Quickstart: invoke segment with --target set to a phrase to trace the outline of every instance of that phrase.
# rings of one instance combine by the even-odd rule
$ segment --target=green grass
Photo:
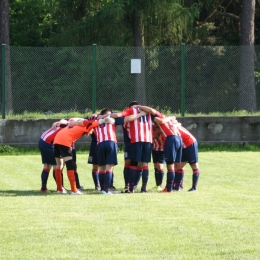
[[[180,259],[259,259],[260,224],[259,220],[260,204],[260,194],[259,190],[260,176],[259,172],[260,160],[260,152],[241,152],[200,152],[200,161],[201,175],[198,192],[188,194],[187,190],[191,185],[191,170],[187,167],[184,183],[185,189],[179,193],[167,194],[153,192],[152,188],[155,184],[152,164],[148,186],[148,193],[101,195],[93,189],[93,182],[91,178],[91,168],[87,163],[87,154],[78,154],[78,170],[82,186],[87,188],[83,196],[59,195],[55,193],[55,185],[52,177],[49,178],[48,188],[52,191],[48,194],[39,194],[41,166],[40,155],[8,156],[1,156],[0,208],[0,224],[0,259]],[[123,189],[123,154],[119,153],[119,165],[115,167],[115,186]],[[66,177],[64,186],[69,187]]]
[[[242,143],[240,144],[234,144],[230,143],[232,144],[199,144],[199,151],[201,152],[216,151],[231,151],[235,152],[248,151],[256,151],[254,152],[260,151],[260,144],[256,145],[251,145]],[[32,148],[18,146],[0,145],[0,156],[7,155],[28,155],[39,154],[39,150],[38,147]],[[86,153],[86,151],[84,147],[81,147],[77,148],[77,154]],[[119,149],[123,150],[123,146],[119,146]]]

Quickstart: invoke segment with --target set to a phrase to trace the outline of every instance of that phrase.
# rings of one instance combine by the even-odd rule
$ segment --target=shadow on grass
[[[57,194],[56,191],[52,190],[50,190],[47,192],[41,192],[38,190],[0,190],[0,197],[6,196],[10,196],[14,197],[19,196],[64,196],[71,195],[70,192],[72,191],[68,190],[68,193],[64,194]],[[100,192],[94,189],[90,189],[82,191],[83,194],[81,195],[101,195]],[[120,194],[121,191],[116,191],[112,193]]]

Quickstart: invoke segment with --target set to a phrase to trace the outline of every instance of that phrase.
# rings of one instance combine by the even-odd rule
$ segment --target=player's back
[[[60,132],[59,130],[59,132],[54,139],[54,144],[60,144],[66,146],[71,147],[73,143],[74,142],[83,136],[87,131],[86,126],[82,126],[76,125],[70,128],[68,127],[63,128]]]
[[[141,117],[136,120],[129,122],[129,136],[131,140],[131,143],[140,142],[148,142],[152,143],[152,121],[151,116],[152,115],[148,114],[146,115]],[[131,107],[123,111],[123,116],[135,115],[136,114],[140,113],[140,108]]]
[[[116,132],[116,125],[114,124],[102,124],[94,128],[94,131],[97,139],[97,143],[103,142],[106,141],[113,141],[117,143]]]

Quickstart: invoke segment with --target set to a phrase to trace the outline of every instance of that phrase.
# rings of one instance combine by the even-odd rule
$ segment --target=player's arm
[[[150,107],[146,106],[138,105],[133,106],[136,107],[145,112],[151,114],[155,116],[158,115],[159,112],[156,110]]]
[[[119,118],[123,116],[123,112],[118,112],[116,113],[111,113],[110,117],[115,118]]]
[[[158,124],[162,124],[170,122],[170,121],[175,124],[176,123],[177,125],[178,121],[177,121],[175,116],[171,116],[169,117],[156,117],[154,118],[154,122],[156,122]]]
[[[78,125],[83,126],[84,126],[84,121],[90,122],[89,121],[89,120],[81,118],[74,118],[76,119],[72,118],[74,119],[69,119],[72,121],[69,121],[68,126],[71,127]]]
[[[124,119],[124,123],[128,122],[133,121],[143,116],[147,115],[147,113],[143,111],[139,112],[141,113],[130,115],[131,116],[126,116]]]

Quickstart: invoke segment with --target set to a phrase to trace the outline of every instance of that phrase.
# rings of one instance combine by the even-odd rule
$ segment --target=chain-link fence
[[[230,46],[187,46],[157,47],[109,47],[92,45],[87,47],[46,47],[42,48],[36,47],[2,47],[2,90],[1,101],[3,118],[3,113],[22,114],[26,112],[54,113],[76,111],[84,113],[108,107],[116,111],[121,111],[133,100],[137,100],[142,104],[154,107],[165,112],[189,114],[218,112],[222,113],[241,110],[253,111],[260,110],[260,84],[258,76],[260,75],[259,54],[260,56],[259,46],[250,47]],[[131,59],[137,59],[141,60],[140,73],[131,73]]]

